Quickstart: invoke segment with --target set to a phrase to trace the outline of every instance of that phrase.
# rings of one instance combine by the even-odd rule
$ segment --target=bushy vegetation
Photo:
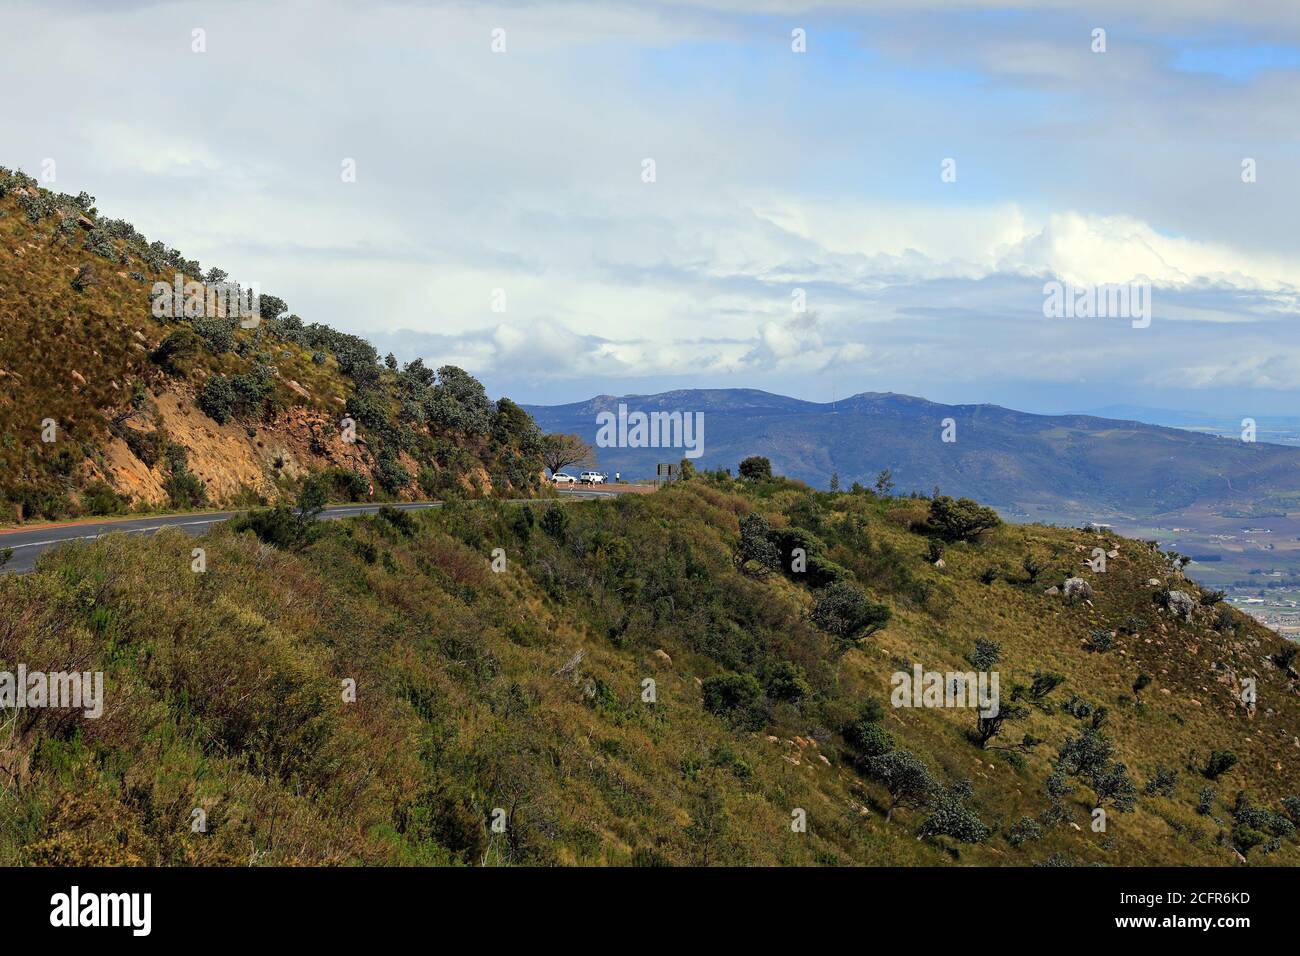
[[[433,486],[440,495],[529,496],[540,490],[542,437],[529,416],[509,399],[490,401],[479,382],[459,367],[427,369],[418,360],[403,367],[381,362],[372,345],[355,336],[300,319],[278,295],[261,294],[259,326],[246,329],[218,303],[217,283],[240,286],[219,267],[207,267],[160,242],[150,242],[128,222],[99,217],[93,196],[50,193],[28,175],[0,167],[0,270],[17,281],[0,283],[0,312],[9,317],[0,331],[7,375],[0,379],[0,496],[8,502],[0,520],[55,519],[79,514],[92,472],[77,466],[88,460],[110,481],[118,480],[114,469],[104,467],[112,438],[123,439],[134,454],[139,445],[132,433],[160,431],[167,426],[155,407],[129,427],[122,425],[137,390],[194,404],[217,423],[282,429],[284,411],[297,407],[327,419],[327,432],[347,413],[356,421],[362,470],[385,497],[412,498]],[[153,308],[155,283],[172,289],[177,275],[194,287],[193,305],[158,315]],[[269,467],[259,493],[275,498],[294,493]],[[339,467],[317,444],[296,470]],[[57,446],[40,441],[40,422],[47,417],[60,424]],[[194,489],[177,488],[165,503],[192,498]],[[115,487],[139,507],[141,488]],[[163,473],[146,486],[155,489],[168,479]],[[40,255],[19,254],[30,243]],[[95,267],[97,259],[110,260],[113,266]],[[426,469],[433,481],[416,480]]]
[[[1097,582],[1093,608],[1001,584],[994,602],[974,572],[993,560],[1011,567],[1027,544],[1074,553],[1078,531],[1001,527],[947,550],[944,570],[928,563],[915,501],[705,475],[644,497],[532,505],[451,501],[443,510],[321,522],[309,520],[346,472],[301,485],[295,508],[269,509],[206,535],[206,573],[190,571],[191,538],[172,531],[150,539],[112,537],[47,555],[38,574],[0,580],[0,656],[48,668],[72,658],[108,672],[109,706],[99,722],[29,709],[5,759],[22,799],[0,816],[0,861],[36,863],[782,863],[1230,863],[1232,847],[1260,866],[1297,864],[1295,779],[1272,769],[1300,722],[1284,671],[1264,669],[1258,691],[1274,709],[1248,726],[1234,697],[1202,691],[1205,657],[1240,666],[1230,640],[1244,641],[1255,661],[1281,643],[1244,617],[1232,640],[1193,622],[1173,621],[1168,646],[1124,644],[1103,655],[1085,649],[1092,630],[1114,631],[1148,602],[1156,555],[1115,562]],[[955,708],[896,709],[888,703],[891,674],[912,667],[965,670],[967,657],[1001,671],[1003,731],[975,741],[976,714]],[[1235,754],[1228,814],[1167,766],[1173,754],[1200,772],[1211,750]],[[850,645],[816,608],[833,587],[850,613],[866,599],[891,611],[869,638]],[[780,536],[793,531],[856,592],[816,583],[785,565]],[[745,530],[777,555],[767,574],[736,560]],[[1120,704],[1140,673],[1158,675],[1143,707]],[[1097,807],[1111,814],[1105,839],[1088,826]],[[791,809],[807,811],[807,833],[790,831]],[[193,808],[206,810],[207,833],[190,830]],[[1139,792],[1128,767],[1154,768]],[[504,834],[489,826],[498,809],[508,821]],[[1063,706],[1051,699],[1062,685],[1074,693]],[[494,549],[508,558],[494,574]]]

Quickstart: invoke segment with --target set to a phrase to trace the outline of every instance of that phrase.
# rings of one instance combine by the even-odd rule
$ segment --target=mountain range
[[[745,455],[768,456],[775,471],[825,489],[836,476],[841,486],[870,485],[882,469],[891,470],[897,492],[929,492],[937,485],[946,493],[978,498],[1012,515],[1145,518],[1196,510],[1250,510],[1265,505],[1284,512],[1300,490],[1300,449],[1260,442],[1246,442],[1169,427],[1084,415],[1037,415],[991,405],[945,405],[902,394],[866,392],[832,403],[810,402],[751,389],[677,390],[654,395],[602,396],[563,406],[524,406],[545,431],[576,433],[595,446],[598,414],[626,406],[628,411],[704,413],[703,453],[693,463],[697,469],[734,468]],[[601,469],[634,478],[653,475],[656,463],[680,461],[680,448],[594,448]]]

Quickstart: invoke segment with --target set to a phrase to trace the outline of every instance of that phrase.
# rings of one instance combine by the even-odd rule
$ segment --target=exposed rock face
[[[1170,613],[1185,620],[1190,619],[1195,603],[1191,596],[1180,590],[1174,590],[1169,592],[1168,606]]]
[[[1073,577],[1064,581],[1063,592],[1068,601],[1089,600],[1093,597],[1093,590],[1091,586],[1084,578]]]
[[[142,432],[165,429],[168,439],[186,447],[189,470],[205,483],[209,499],[217,504],[250,490],[274,501],[280,494],[275,478],[282,475],[291,478],[332,467],[360,473],[369,482],[374,482],[373,461],[365,442],[345,443],[334,421],[323,414],[297,405],[278,412],[273,421],[217,423],[197,409],[191,397],[180,391],[168,391],[155,396],[156,415],[126,426]],[[118,491],[134,499],[162,505],[169,499],[163,485],[167,476],[161,461],[151,467],[136,457],[121,438],[113,437],[105,444],[102,476]],[[482,488],[491,489],[491,479],[483,469],[470,472]],[[413,476],[419,472],[419,464],[403,453],[401,462]]]

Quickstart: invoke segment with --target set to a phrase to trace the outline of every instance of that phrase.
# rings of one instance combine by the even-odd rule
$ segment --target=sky
[[[1035,412],[1080,411],[1120,405],[1264,416],[1300,410],[1300,21],[1291,2],[1210,0],[1065,2],[709,0],[496,3],[347,2],[147,3],[113,0],[50,5],[0,0],[1,165],[25,170],[59,191],[96,195],[99,211],[286,300],[294,314],[370,338],[382,352],[467,368],[495,394],[541,404],[690,387],[759,388],[820,402],[864,391],[896,391],[952,403],[992,402]],[[1046,284],[1150,286],[1150,321],[1045,316]]]

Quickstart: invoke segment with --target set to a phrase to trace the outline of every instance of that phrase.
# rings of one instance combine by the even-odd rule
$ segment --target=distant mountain
[[[931,491],[936,484],[946,493],[975,497],[1013,514],[1023,508],[1038,514],[1152,516],[1194,508],[1249,510],[1267,501],[1280,509],[1293,502],[1300,485],[1300,449],[1222,438],[1168,427],[1082,415],[1035,415],[991,405],[945,405],[895,393],[864,393],[827,405],[746,389],[676,391],[644,396],[602,396],[569,405],[526,407],[545,431],[576,432],[595,445],[601,412],[617,413],[620,403],[633,411],[703,413],[703,453],[695,462],[697,468],[731,467],[751,454],[770,457],[776,471],[825,489],[836,473],[842,486],[872,483],[879,470],[891,468],[898,492]],[[596,449],[601,469],[634,477],[653,476],[656,462],[678,462],[682,449],[607,447]],[[947,419],[955,424],[955,442],[942,440]]]
[[[1131,420],[1206,433],[1236,439],[1241,437],[1244,421],[1254,421],[1257,441],[1288,445],[1300,445],[1300,417],[1275,415],[1253,416],[1235,414],[1150,408],[1144,406],[1113,405],[1095,409],[1082,410],[1081,414],[1092,415],[1105,418]]]

